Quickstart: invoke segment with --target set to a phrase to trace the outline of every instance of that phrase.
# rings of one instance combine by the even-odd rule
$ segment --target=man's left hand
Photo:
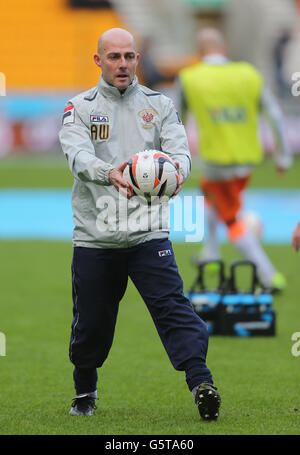
[[[176,189],[173,194],[172,197],[173,198],[178,194],[181,189],[181,185],[183,181],[183,177],[180,171],[179,163],[177,162],[175,162],[176,168],[177,166],[178,174],[178,183]]]

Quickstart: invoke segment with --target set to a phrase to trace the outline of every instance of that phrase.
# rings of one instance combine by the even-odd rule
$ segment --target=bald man
[[[98,41],[98,52],[94,56],[94,60],[97,66],[101,67],[103,79],[109,84],[117,88],[122,92],[126,90],[129,84],[131,84],[135,76],[136,68],[139,60],[139,56],[134,38],[128,31],[121,29],[112,29],[103,33],[103,34]],[[115,52],[116,51],[124,53],[124,61],[119,61]]]
[[[98,378],[97,369],[102,367],[112,345],[119,304],[126,290],[129,276],[146,304],[174,369],[185,372],[186,381],[202,418],[206,420],[217,419],[220,405],[220,398],[206,363],[208,332],[205,324],[194,312],[189,301],[184,297],[182,280],[179,274],[169,236],[167,205],[154,206],[143,206],[146,218],[155,222],[148,226],[128,222],[130,218],[136,219],[140,208],[136,201],[132,201],[129,185],[123,178],[123,171],[129,159],[138,152],[147,149],[159,150],[169,155],[177,164],[180,176],[175,195],[189,175],[191,165],[190,154],[184,127],[170,99],[139,84],[135,74],[139,58],[134,38],[128,31],[119,28],[106,31],[100,38],[94,60],[102,71],[98,85],[70,100],[65,108],[60,136],[61,145],[74,177],[72,196],[73,219],[75,224],[73,235],[72,288],[73,296],[73,317],[69,351],[70,359],[74,366],[73,376],[76,393],[70,412],[73,416],[89,416],[94,413]]]
[[[199,30],[196,37],[197,42],[198,54],[201,60],[207,55],[212,54],[219,54],[226,55],[227,53],[226,47],[223,35],[218,29],[212,28],[205,28]]]
[[[255,235],[248,231],[242,216],[243,211],[242,196],[251,176],[254,166],[261,162],[263,154],[258,132],[260,112],[264,114],[273,131],[276,144],[276,149],[274,157],[277,170],[281,175],[291,164],[291,158],[284,129],[281,111],[275,99],[265,87],[261,76],[253,66],[244,62],[232,62],[228,58],[224,37],[218,29],[206,28],[199,31],[197,35],[197,43],[200,62],[193,66],[182,70],[179,75],[179,92],[181,117],[186,121],[187,112],[192,113],[196,121],[199,141],[198,148],[202,166],[202,177],[199,183],[205,198],[206,206],[207,234],[198,260],[221,260],[220,247],[217,228],[220,222],[225,225],[229,242],[234,245],[245,258],[255,263],[262,284],[272,291],[282,291],[286,285],[286,279],[275,267],[267,256]],[[212,271],[215,264],[211,264]]]

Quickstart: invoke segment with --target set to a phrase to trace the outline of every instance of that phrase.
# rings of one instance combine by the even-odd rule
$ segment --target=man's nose
[[[125,57],[123,55],[120,60],[120,67],[125,68],[123,67],[127,67],[127,61]]]

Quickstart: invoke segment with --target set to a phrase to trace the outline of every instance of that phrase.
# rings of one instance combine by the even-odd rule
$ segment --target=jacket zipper
[[[121,94],[120,99],[120,111],[121,121],[120,144],[122,148],[124,143],[126,143],[126,130],[124,120],[124,102],[125,104],[124,98],[124,94]],[[129,247],[128,234],[128,225],[126,231],[122,232],[122,235],[124,235],[124,242],[126,245],[126,247]],[[128,212],[126,215],[126,222],[128,222]],[[127,208],[128,211],[128,205],[126,200]]]

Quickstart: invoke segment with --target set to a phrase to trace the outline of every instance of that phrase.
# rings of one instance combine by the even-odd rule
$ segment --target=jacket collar
[[[122,93],[115,87],[109,84],[103,79],[102,75],[101,74],[100,79],[98,85],[98,89],[100,93],[101,93],[105,96],[116,98],[118,99],[123,98],[127,98],[136,92],[138,85],[138,80],[136,76],[134,78],[132,82],[127,88],[124,93]]]

